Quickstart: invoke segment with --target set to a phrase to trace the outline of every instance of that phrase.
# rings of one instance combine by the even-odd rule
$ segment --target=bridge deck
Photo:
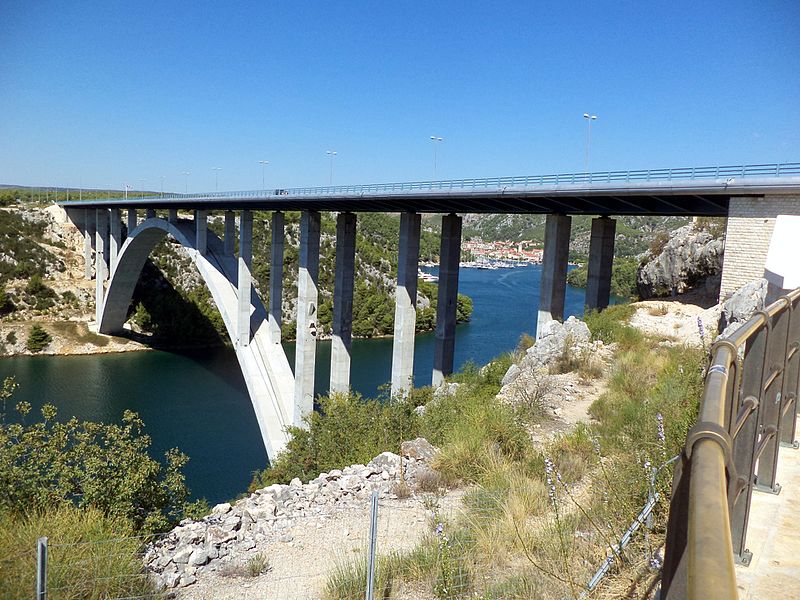
[[[787,598],[800,596],[800,450],[781,447],[777,472],[777,480],[782,486],[782,492],[778,495],[755,492],[753,496],[748,530],[747,545],[754,555],[750,567],[737,566],[737,580],[740,599]]]

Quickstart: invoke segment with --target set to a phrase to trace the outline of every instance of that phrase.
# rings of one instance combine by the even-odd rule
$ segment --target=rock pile
[[[718,328],[721,338],[728,337],[755,314],[755,312],[764,308],[768,290],[768,283],[766,279],[762,278],[754,280],[743,286],[722,304],[721,314]]]
[[[391,486],[402,478],[411,486],[430,469],[428,463],[438,451],[422,437],[401,445],[402,456],[388,452],[378,455],[366,465],[354,465],[324,473],[304,485],[297,477],[288,485],[275,484],[259,490],[234,504],[224,503],[216,505],[210,514],[198,521],[187,519],[161,539],[149,546],[144,557],[146,568],[158,587],[169,589],[188,586],[196,582],[198,575],[205,571],[217,571],[244,557],[256,555],[259,546],[276,542],[291,543],[293,538],[291,531],[297,519],[316,516],[318,523],[338,511],[363,507],[375,490],[381,498],[394,497]]]

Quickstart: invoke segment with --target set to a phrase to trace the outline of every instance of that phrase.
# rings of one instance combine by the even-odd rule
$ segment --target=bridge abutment
[[[314,392],[317,330],[318,320],[318,289],[320,230],[320,213],[316,211],[303,211],[301,215],[296,329],[295,386],[293,422],[295,426],[303,426],[303,418],[312,412]]]
[[[567,266],[568,262],[571,221],[571,217],[558,214],[548,214],[546,220],[545,237],[540,288],[540,297],[537,321],[537,340],[540,336],[544,324],[553,320],[562,320],[565,300]]]
[[[251,210],[241,210],[239,224],[239,236],[238,274],[237,285],[238,289],[237,300],[237,345],[245,346],[249,345],[251,334],[250,320],[251,310],[252,276],[252,244],[253,216]]]
[[[611,283],[615,238],[616,220],[608,217],[600,217],[592,220],[585,305],[587,310],[601,310],[607,307],[610,301]]]
[[[395,302],[395,317],[392,362],[391,389],[392,396],[406,392],[411,388],[413,375],[417,290],[421,219],[418,213],[403,212],[401,216],[399,241],[398,272]]]
[[[441,230],[440,259],[434,358],[434,363],[432,377],[432,386],[437,387],[444,383],[444,377],[453,373],[455,340],[460,253],[462,226],[462,218],[454,214],[443,216]]]
[[[347,212],[337,215],[336,256],[333,308],[330,383],[330,392],[348,393],[350,385],[352,330],[352,317],[354,282],[357,217],[354,213]]]
[[[270,336],[273,343],[280,344],[281,339],[283,279],[285,222],[284,214],[278,210],[272,213],[271,226],[271,254],[269,288],[270,289],[269,300],[268,320]]]

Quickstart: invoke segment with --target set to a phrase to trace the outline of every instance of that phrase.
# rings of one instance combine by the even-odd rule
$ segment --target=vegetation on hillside
[[[611,289],[611,294],[617,296],[627,299],[636,298],[637,296],[636,279],[639,262],[636,258],[615,257],[612,266]],[[585,263],[571,270],[567,275],[567,282],[574,287],[585,288],[587,284],[588,268],[588,263]]]

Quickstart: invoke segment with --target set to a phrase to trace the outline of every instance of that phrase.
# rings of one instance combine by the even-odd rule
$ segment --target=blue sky
[[[333,184],[432,179],[434,135],[445,138],[437,147],[437,178],[452,178],[582,171],[588,130],[583,112],[599,115],[592,131],[590,170],[800,161],[800,3],[795,0],[752,2],[402,2],[150,2],[5,0],[0,3],[0,183],[121,188],[126,181],[137,189],[166,190],[214,190],[217,166],[220,190],[261,188],[261,160],[268,160],[265,186],[326,185],[330,176],[327,149],[335,149]]]

